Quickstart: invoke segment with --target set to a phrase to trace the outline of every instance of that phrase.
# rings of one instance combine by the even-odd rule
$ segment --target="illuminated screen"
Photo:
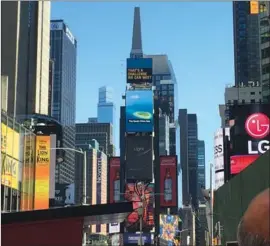
[[[260,155],[240,155],[238,156],[231,156],[230,159],[230,164],[231,174],[237,174],[244,170],[247,167],[253,163],[259,156]]]
[[[50,175],[50,136],[37,136],[36,139],[36,162],[35,183],[35,197],[34,208],[37,209],[48,209],[49,207],[49,197]]]
[[[126,132],[152,132],[153,130],[153,91],[151,90],[146,90],[138,91],[140,90],[128,91],[126,93]]]
[[[179,220],[178,216],[174,215],[160,215],[160,232],[161,238],[162,238],[167,241],[171,241],[174,242],[175,240],[175,236],[177,232],[178,228],[178,224]]]
[[[135,190],[135,185],[133,184],[127,184],[126,187],[125,195],[125,199],[128,201],[132,201],[133,203],[134,212],[133,212],[127,217],[126,222],[126,226],[127,228],[136,229],[136,227],[139,231],[139,220],[138,209],[140,205],[140,200],[139,195]],[[145,203],[145,207],[143,215],[143,228],[150,227],[151,229],[154,224],[154,210],[153,205],[154,197],[153,192],[154,194],[154,185],[149,183],[148,187],[145,187],[145,192],[144,192],[146,199]]]
[[[127,83],[135,84],[148,83],[152,83],[152,59],[150,58],[140,58],[134,59],[128,58],[127,61]]]

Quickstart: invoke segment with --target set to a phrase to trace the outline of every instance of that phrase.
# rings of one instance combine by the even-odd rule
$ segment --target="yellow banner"
[[[19,133],[8,127],[3,123],[1,123],[1,152],[5,153],[10,156],[18,160],[19,160]]]
[[[2,157],[2,168],[1,183],[4,185],[15,189],[18,190],[19,171],[19,162],[16,160],[10,157],[5,154],[2,154],[1,159]]]
[[[36,139],[36,162],[35,183],[35,195],[34,208],[37,209],[48,209],[49,207],[49,194],[50,172],[50,136],[37,136]]]
[[[257,1],[250,1],[250,14],[258,14],[259,12],[259,2]]]
[[[2,161],[1,178],[1,182],[2,184],[15,189],[18,189],[19,173],[19,146],[20,142],[19,133],[8,127],[3,123],[1,123],[1,157]]]

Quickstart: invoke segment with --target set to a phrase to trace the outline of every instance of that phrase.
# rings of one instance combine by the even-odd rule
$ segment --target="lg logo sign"
[[[247,119],[245,123],[245,128],[248,135],[255,139],[262,139],[268,136],[269,136],[269,129],[270,125],[268,116],[262,113],[257,113],[250,115]],[[251,154],[257,154],[261,153],[262,154],[266,152],[270,148],[269,143],[270,145],[269,140],[262,140],[258,142],[256,148],[251,144],[254,143],[250,140],[249,142],[248,140],[248,153]]]

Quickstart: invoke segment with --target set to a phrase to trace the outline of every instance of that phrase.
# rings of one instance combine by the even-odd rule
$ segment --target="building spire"
[[[133,30],[132,43],[132,47],[130,55],[131,58],[139,58],[143,57],[142,45],[141,28],[140,13],[140,9],[139,7],[135,7],[134,10],[134,15]]]

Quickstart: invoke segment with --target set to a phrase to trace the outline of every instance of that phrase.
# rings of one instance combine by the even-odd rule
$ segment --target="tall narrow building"
[[[49,91],[49,49],[50,45],[49,41],[50,33],[50,1],[15,1],[13,2],[1,2],[1,74],[8,77],[8,106],[7,113],[12,116],[35,114],[33,113],[48,115]]]
[[[205,188],[205,181],[206,183],[205,176],[205,142],[201,140],[198,140],[198,198],[200,203],[203,204],[205,203],[205,200],[202,193],[200,192],[200,188],[203,187]]]
[[[63,20],[51,20],[51,36],[50,40],[51,48],[51,58],[54,62],[54,74],[52,92],[52,110],[51,115],[61,123],[63,127],[63,147],[74,149],[75,147],[75,126],[76,104],[76,71],[77,49],[77,42],[70,30]],[[65,160],[57,174],[61,183],[74,183],[75,152],[71,151],[65,151]]]
[[[257,82],[261,82],[261,68],[260,41],[259,34],[260,36],[259,27],[259,9],[255,7],[258,5],[258,1],[233,1],[233,16],[234,38],[234,52],[235,74],[235,85],[237,86],[241,84],[247,85],[249,81]]]

